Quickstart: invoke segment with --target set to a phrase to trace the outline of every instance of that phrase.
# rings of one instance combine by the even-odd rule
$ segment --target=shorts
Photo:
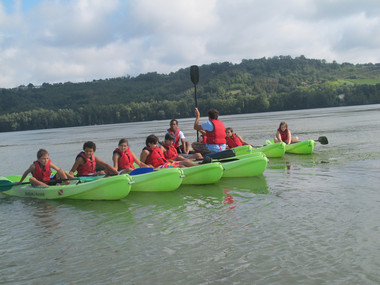
[[[164,164],[159,166],[158,168],[169,168],[178,167],[180,163],[180,161],[175,161],[173,162],[168,162]]]

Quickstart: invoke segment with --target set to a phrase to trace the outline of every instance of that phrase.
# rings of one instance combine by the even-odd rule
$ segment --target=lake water
[[[218,184],[206,186],[187,186],[170,193],[132,193],[121,201],[46,201],[0,196],[0,284],[380,284],[380,105],[360,106],[225,116],[220,116],[226,126],[230,126],[248,142],[258,145],[273,137],[280,121],[286,120],[293,134],[303,139],[315,139],[323,135],[329,138],[329,145],[317,144],[312,155],[286,155],[282,158],[270,159],[263,176],[243,179],[222,179]],[[120,138],[127,137],[134,152],[139,155],[148,134],[155,133],[161,137],[170,122],[166,121],[159,121],[5,133],[0,133],[0,175],[21,174],[33,161],[39,148],[48,148],[52,162],[69,171],[85,140],[94,140],[97,145],[96,155],[111,164],[111,155]],[[191,142],[196,138],[192,119],[179,119],[179,126]]]

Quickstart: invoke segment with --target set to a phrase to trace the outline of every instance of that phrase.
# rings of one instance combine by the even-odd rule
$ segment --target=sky
[[[27,84],[39,85],[43,83],[80,82],[127,76],[136,76],[142,73],[154,72],[166,74],[191,66],[222,62],[240,63],[244,59],[268,58],[281,55],[295,57],[303,55],[307,58],[323,59],[328,62],[371,63],[380,63],[380,1],[376,0],[172,0],[0,0],[0,88],[11,88]]]

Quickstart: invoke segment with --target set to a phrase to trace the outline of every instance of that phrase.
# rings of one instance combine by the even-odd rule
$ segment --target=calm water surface
[[[132,193],[122,201],[46,201],[0,196],[0,284],[380,284],[380,278],[380,189],[380,105],[361,106],[226,116],[220,116],[223,121],[246,140],[257,145],[273,137],[280,121],[286,120],[293,133],[302,139],[315,139],[323,135],[329,138],[329,146],[317,144],[313,155],[286,155],[282,158],[271,159],[263,176],[243,179],[222,179],[218,184],[206,186],[184,186],[171,193]],[[0,175],[21,174],[35,158],[36,152],[41,146],[48,149],[53,162],[67,170],[71,168],[75,157],[87,139],[97,142],[97,156],[110,163],[113,150],[122,136],[129,138],[132,150],[139,155],[147,135],[154,133],[161,137],[170,122],[162,121],[5,133],[0,133]],[[193,119],[179,120],[179,126],[191,141],[196,140],[196,134],[192,129]]]

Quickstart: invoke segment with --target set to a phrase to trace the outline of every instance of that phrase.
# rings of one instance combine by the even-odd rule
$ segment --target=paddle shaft
[[[198,108],[197,92],[197,88],[196,86],[199,80],[199,69],[197,65],[192,65],[190,68],[190,74],[191,80],[194,85],[194,89],[195,103],[195,108]],[[199,132],[197,129],[197,142],[199,142]]]

